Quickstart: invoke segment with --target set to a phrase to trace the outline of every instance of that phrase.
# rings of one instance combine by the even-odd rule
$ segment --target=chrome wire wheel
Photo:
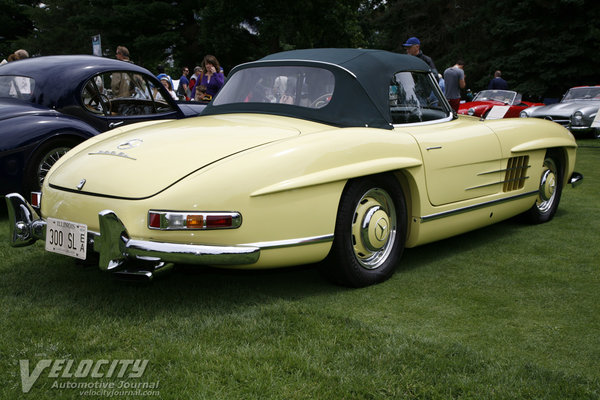
[[[551,210],[555,203],[557,198],[557,193],[559,173],[556,165],[552,158],[546,158],[543,165],[543,169],[540,182],[538,198],[536,202],[536,207],[541,213],[545,213]]]
[[[38,165],[36,173],[37,180],[39,184],[39,187],[41,187],[46,176],[51,167],[63,156],[72,148],[63,146],[54,148],[47,152],[41,159]]]
[[[397,232],[397,219],[395,206],[393,201],[389,194],[384,190],[379,188],[372,188],[366,192],[358,202],[354,211],[354,215],[351,227],[351,231],[354,255],[360,266],[368,270],[373,270],[379,268],[388,258],[393,248]]]

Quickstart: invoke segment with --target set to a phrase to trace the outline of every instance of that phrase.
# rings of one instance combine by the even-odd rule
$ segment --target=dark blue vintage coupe
[[[161,119],[177,119],[197,115],[205,106],[201,104],[176,102],[149,71],[132,63],[117,60],[91,56],[50,56],[17,61],[0,66],[0,195],[12,192],[26,193],[38,190],[49,169],[59,158],[76,145],[93,136],[116,127],[138,122]]]

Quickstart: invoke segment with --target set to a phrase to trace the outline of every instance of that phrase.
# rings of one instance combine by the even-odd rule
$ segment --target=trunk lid
[[[275,141],[299,135],[299,130],[282,120],[261,118],[249,115],[245,116],[210,116],[186,119],[128,130],[123,133],[109,136],[105,139],[81,149],[58,165],[49,175],[49,184],[54,187],[69,190],[77,190],[84,193],[123,198],[137,199],[149,197],[161,191],[190,174],[208,165],[237,153]]]

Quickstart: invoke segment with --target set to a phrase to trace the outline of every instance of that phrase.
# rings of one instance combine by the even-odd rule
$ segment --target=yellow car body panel
[[[147,193],[147,187],[161,178],[158,170],[155,174],[148,165],[148,172],[143,179],[129,180],[127,163],[135,161],[121,156],[103,155],[88,155],[98,147],[94,142],[89,146],[81,145],[57,163],[45,185],[42,215],[86,224],[91,231],[99,231],[97,214],[104,209],[112,209],[123,222],[132,238],[157,241],[234,245],[276,241],[333,234],[340,197],[347,179],[399,169],[410,168],[420,165],[420,154],[413,138],[408,135],[386,130],[365,128],[340,129],[290,118],[268,116],[261,119],[267,125],[284,122],[302,129],[302,135],[294,134],[292,140],[286,128],[279,141],[270,141],[211,163],[191,173],[186,169],[181,169],[182,179],[169,186],[167,191],[154,189],[157,193],[149,197],[137,196],[133,199],[120,196],[99,196],[92,192],[88,193],[88,182],[103,182],[117,187],[126,186],[127,193]],[[244,216],[240,229],[189,232],[185,231],[158,231],[148,229],[147,212],[152,210],[215,211],[238,211]],[[313,262],[323,258],[329,250],[328,245],[316,244],[316,254],[304,251],[302,258],[291,258],[285,263],[281,260],[268,262],[268,266]],[[129,142],[139,136],[135,127],[103,141],[101,145],[109,151],[117,151],[117,142]],[[103,157],[112,162],[113,168],[83,170],[86,162],[91,158]],[[159,126],[164,137],[178,137],[179,123],[168,124],[172,132],[163,125]],[[144,148],[154,144],[143,135],[144,142],[137,148],[153,156],[162,149]],[[210,145],[216,148],[228,146],[232,135],[223,135]],[[205,124],[212,125],[214,117],[199,117],[194,120],[202,130]],[[247,116],[234,115],[229,117],[232,125],[245,121]],[[74,188],[85,176],[86,184],[80,193]],[[171,156],[163,146],[163,156],[177,160],[178,149]],[[193,138],[188,138],[181,150],[193,147]],[[135,160],[144,162],[136,152],[128,152]],[[257,268],[272,257],[261,256]],[[242,128],[249,136],[253,136],[247,125]],[[325,155],[322,151],[323,147],[332,148]],[[73,191],[60,190],[57,185]],[[263,131],[263,126],[257,126],[258,131]],[[270,250],[275,254],[283,250]],[[106,175],[112,178],[106,183]],[[406,157],[397,157],[401,152]]]
[[[503,180],[501,171],[480,177],[480,172],[499,171],[515,146],[512,136],[503,147],[501,134],[510,135],[510,120],[482,122],[465,116],[449,123],[395,128],[391,130],[364,128],[341,129],[305,121],[275,116],[250,116],[258,132],[252,132],[248,126],[248,114],[218,117],[200,117],[187,122],[187,132],[181,133],[181,121],[153,126],[162,137],[175,139],[186,145],[169,144],[151,140],[155,132],[143,135],[143,143],[127,152],[136,162],[123,157],[107,155],[84,155],[100,148],[117,152],[119,143],[126,143],[140,136],[135,126],[122,130],[100,144],[85,142],[57,163],[45,185],[42,215],[86,224],[91,231],[99,230],[97,213],[108,208],[116,212],[133,238],[154,241],[231,245],[249,244],[333,234],[337,209],[344,186],[349,179],[391,171],[402,177],[409,202],[410,227],[406,245],[411,247],[454,235],[496,222],[524,211],[533,204],[534,196],[471,211],[468,217],[462,214],[426,221],[430,217],[507,197],[499,183],[469,192],[467,188]],[[244,216],[240,229],[205,231],[157,231],[148,228],[148,210],[219,211],[238,211]],[[255,138],[259,135],[261,144],[213,162],[199,161],[203,168],[197,168],[189,161],[195,154],[229,146],[232,138],[242,137],[243,133],[223,134],[209,143],[194,145],[194,136],[203,137],[198,132],[216,126],[228,126],[231,131],[243,124],[243,131]],[[290,257],[287,249],[268,250],[254,267],[268,267],[319,261],[328,253],[330,243],[303,247],[302,257]],[[74,188],[84,176],[88,182],[105,182],[110,175],[110,184],[125,189],[113,198],[61,190],[50,187],[49,183]],[[181,176],[165,178],[152,168],[153,159],[144,160],[140,154],[141,149],[144,157],[172,159]],[[548,146],[558,143],[574,149],[575,145],[564,129],[544,125]],[[544,145],[529,152],[532,176],[536,177],[546,150]],[[90,157],[104,157],[107,162],[104,168],[85,170],[85,160]],[[139,162],[149,173],[136,175],[135,181],[128,178],[130,163]],[[535,191],[538,184],[537,179],[528,179],[524,187],[510,195]],[[266,125],[275,126],[284,133],[270,133],[264,130]],[[432,188],[445,201],[432,202]],[[520,134],[534,136],[538,133],[533,128]],[[163,191],[169,179],[178,181]],[[477,141],[477,136],[487,136],[484,140]]]
[[[460,115],[454,126],[447,124],[451,129],[450,137],[459,137],[458,142],[462,142],[462,134],[465,130],[465,124],[474,130],[473,125],[490,130],[498,140],[499,150],[499,159],[486,163],[478,163],[479,154],[490,153],[490,149],[470,146],[463,149],[452,147],[445,153],[436,161],[443,166],[444,179],[438,179],[435,183],[437,192],[455,194],[450,203],[440,205],[423,198],[423,194],[427,194],[429,187],[426,174],[421,170],[418,175],[411,175],[410,198],[418,198],[418,202],[413,202],[409,232],[406,247],[412,247],[449,237],[501,221],[528,210],[536,200],[536,196],[517,197],[538,191],[543,161],[548,149],[559,149],[564,152],[565,168],[563,179],[565,184],[574,170],[576,143],[572,135],[559,125],[546,121],[501,120],[481,121],[477,118]],[[508,158],[527,155],[530,167],[522,188],[505,192],[502,183]],[[412,130],[417,139],[430,136],[430,128],[435,136],[435,126],[423,126]],[[478,191],[478,196],[471,197],[471,190]],[[440,141],[433,144],[446,146],[445,142]],[[475,157],[475,162],[466,162],[469,158]],[[426,170],[431,165],[425,160]],[[507,197],[515,200],[503,202]],[[518,147],[517,143],[525,143],[526,145]]]

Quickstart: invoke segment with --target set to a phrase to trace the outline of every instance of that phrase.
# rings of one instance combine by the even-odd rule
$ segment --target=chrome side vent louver
[[[512,191],[520,189],[524,187],[525,180],[530,177],[526,176],[529,166],[528,162],[529,160],[529,156],[520,156],[518,157],[514,157],[509,159],[507,165],[504,183],[503,187],[503,191],[506,192]]]

